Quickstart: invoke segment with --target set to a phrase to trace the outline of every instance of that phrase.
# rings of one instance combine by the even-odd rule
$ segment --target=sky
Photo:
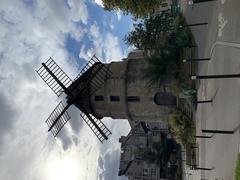
[[[74,107],[70,108],[71,119],[61,131],[58,138],[54,139],[52,135],[47,132],[47,126],[44,122],[54,108],[64,97],[57,98],[38,76],[35,70],[51,56],[63,70],[73,79],[77,75],[81,68],[94,53],[103,62],[119,61],[127,55],[129,49],[123,42],[124,35],[132,29],[132,21],[130,16],[125,16],[120,12],[105,12],[101,5],[101,0],[0,0],[0,6],[0,179],[9,180],[89,180],[122,180],[127,178],[117,177],[120,154],[120,145],[118,141],[121,135],[125,135],[131,130],[127,120],[113,120],[109,118],[104,118],[104,122],[112,132],[110,139],[102,145],[88,127],[82,121],[79,116],[80,112]]]

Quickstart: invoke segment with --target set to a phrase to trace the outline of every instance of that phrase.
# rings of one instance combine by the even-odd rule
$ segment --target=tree
[[[177,76],[179,72],[179,64],[169,57],[171,57],[171,54],[166,53],[168,52],[160,51],[157,55],[153,55],[149,57],[148,58],[148,64],[145,70],[145,74],[144,78],[149,79],[150,84],[152,82],[157,82],[161,84],[165,80],[168,78]]]
[[[173,58],[178,58],[179,52],[181,49],[190,45],[192,41],[191,31],[187,27],[181,28],[185,23],[185,18],[180,14],[176,15],[178,16],[173,15],[170,11],[166,11],[155,17],[150,17],[145,19],[134,25],[134,30],[127,34],[124,39],[125,43],[129,45],[134,46],[138,49],[142,49],[146,51],[153,51],[154,53],[159,50],[166,50],[170,52],[174,55]]]
[[[173,77],[180,81],[181,81],[180,71],[181,69],[180,56],[182,51],[184,47],[191,45],[192,39],[191,33],[189,29],[184,27],[182,29],[180,25],[185,25],[185,20],[183,16],[179,13],[176,17],[170,12],[163,12],[158,16],[154,17],[150,17],[134,25],[134,30],[127,35],[124,40],[125,40],[126,44],[134,46],[138,49],[144,50],[148,57],[148,65],[145,72],[145,78],[149,78],[149,85],[153,82],[162,82],[169,77]]]
[[[132,45],[139,49],[149,50],[154,49],[158,49],[162,48],[166,46],[173,33],[173,24],[174,18],[172,17],[170,12],[164,12],[159,15],[160,16],[146,18],[145,20],[141,21],[137,24],[134,24],[134,30],[127,35],[125,36],[124,40],[128,45]]]
[[[136,18],[143,18],[148,16],[150,14],[148,13],[153,13],[156,7],[159,7],[161,4],[162,0],[102,0],[104,7],[104,9],[109,11],[114,10],[119,10],[123,11],[124,14],[128,14],[130,13]]]

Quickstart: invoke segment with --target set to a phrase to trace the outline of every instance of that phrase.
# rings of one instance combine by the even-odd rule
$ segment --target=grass
[[[238,157],[235,170],[235,178],[236,180],[240,180],[240,154],[239,152]]]

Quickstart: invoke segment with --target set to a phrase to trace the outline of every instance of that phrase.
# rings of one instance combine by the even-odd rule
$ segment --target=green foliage
[[[178,75],[179,71],[179,65],[171,59],[169,59],[169,55],[165,52],[161,52],[157,55],[155,55],[148,57],[148,64],[145,70],[145,75],[144,77],[150,80],[150,81],[162,83],[167,77],[175,77]]]
[[[153,13],[155,8],[161,5],[162,0],[101,0],[103,1],[104,9],[109,11],[114,10],[119,10],[123,11],[124,14],[128,14],[130,13],[136,18],[143,18],[148,16],[150,14],[148,13]]]
[[[155,17],[150,17],[145,19],[137,24],[134,24],[134,30],[127,35],[126,35],[124,39],[126,43],[126,44],[135,46],[136,48],[141,49],[148,50],[157,49],[161,49],[167,45],[169,40],[169,37],[171,33],[173,26],[174,19],[171,14],[172,13],[166,12],[165,12],[160,15]]]
[[[177,15],[174,21],[174,29],[176,36],[176,43],[179,48],[183,48],[188,46],[188,45],[192,43],[193,39],[193,37],[189,28],[185,27],[182,26],[186,25],[186,22],[184,16],[183,17],[180,13],[178,16]]]
[[[124,37],[124,41],[125,39],[126,44],[135,46],[136,48],[141,49],[153,51],[159,50],[166,49],[175,54],[174,50],[178,50],[189,45],[192,41],[191,31],[187,28],[180,27],[186,24],[184,17],[180,14],[174,16],[171,12],[167,11],[162,13],[155,17],[150,17],[145,19],[137,24],[134,24],[134,30]]]
[[[235,178],[236,180],[240,180],[240,154],[239,152],[237,162],[235,170]]]
[[[188,118],[183,115],[179,114],[178,114],[173,116],[169,119],[169,123],[171,128],[172,135],[173,134],[177,141],[179,143],[186,147],[186,145],[190,144],[194,144],[195,142],[195,137],[194,139],[195,131],[195,126],[194,121]]]
[[[180,56],[182,52],[182,49],[190,45],[193,39],[191,33],[191,31],[187,28],[183,28],[185,21],[184,17],[180,14],[175,16],[169,12],[162,12],[159,16],[146,18],[146,19],[134,25],[135,29],[126,36],[124,40],[129,45],[135,46],[137,49],[141,49],[145,51],[148,56],[148,65],[145,74],[145,78],[148,78],[150,82],[161,82],[165,79],[169,77],[173,77],[181,81],[180,71],[181,71],[180,61]]]

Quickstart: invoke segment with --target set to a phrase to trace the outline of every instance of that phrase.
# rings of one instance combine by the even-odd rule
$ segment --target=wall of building
[[[157,9],[156,7],[153,15],[154,16],[159,15],[161,12],[166,11],[171,9],[172,4],[172,0],[163,0],[161,4]]]
[[[162,119],[171,112],[171,108],[168,107],[170,106],[160,106],[155,103],[153,99],[154,99],[155,94],[162,91],[162,88],[158,86],[160,85],[154,84],[153,84],[149,87],[148,85],[149,81],[145,76],[146,68],[148,64],[147,63],[147,59],[139,59],[129,58],[128,61],[126,85],[126,88],[127,96],[136,96],[140,97],[140,101],[138,102],[127,102],[128,110],[131,116],[131,119],[137,121],[137,120],[146,121],[153,121],[157,120]]]
[[[175,107],[170,106],[158,105],[154,102],[154,97],[157,92],[168,91],[171,93],[171,88],[164,89],[156,84],[152,84],[151,87],[147,86],[148,80],[144,76],[145,69],[147,65],[147,61],[141,52],[133,52],[129,54],[128,58],[123,61],[119,62],[113,62],[106,65],[112,73],[111,77],[107,78],[107,76],[105,82],[95,93],[91,95],[90,99],[92,108],[95,114],[99,117],[111,117],[115,119],[128,119],[131,121],[158,121],[165,120],[171,113]],[[103,100],[99,101],[96,101],[96,96],[103,96]],[[111,100],[111,96],[116,96],[120,100],[116,101]]]
[[[100,88],[90,97],[92,108],[93,109],[95,114],[102,117],[108,117],[124,119],[128,119],[125,102],[126,96],[125,91],[126,67],[126,63],[124,62],[113,62],[115,63],[108,64],[106,65],[112,73],[111,77],[106,77],[106,80],[102,87]],[[111,96],[117,96],[119,97],[119,101],[111,101]],[[96,101],[95,98],[97,96],[102,96],[104,97],[103,101]]]

